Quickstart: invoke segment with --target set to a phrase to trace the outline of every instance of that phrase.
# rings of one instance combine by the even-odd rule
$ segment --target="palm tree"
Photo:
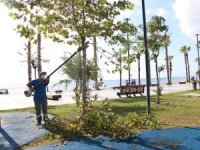
[[[31,62],[31,43],[32,42],[28,41],[28,45],[26,45],[27,51],[28,51],[27,54],[28,70],[28,81],[30,82],[32,79],[32,75]]]
[[[27,69],[28,77],[28,81],[29,83],[32,79],[32,67],[31,69],[32,59],[31,47],[31,43],[29,40],[27,44],[25,44],[25,46],[24,50],[26,51],[25,54],[20,52],[18,52],[19,55],[25,57],[21,62],[24,62],[22,63],[26,62],[27,64]]]
[[[170,78],[169,73],[170,75],[169,64],[168,49],[168,47],[170,43],[170,37],[171,36],[167,35],[167,33],[166,33],[163,38],[163,42],[162,40],[165,51],[165,58],[166,64],[167,78],[167,84],[170,85],[171,85]]]
[[[38,77],[39,75],[42,71],[41,57],[41,33],[38,33],[37,36],[37,63],[38,73]]]
[[[164,37],[165,37],[167,30],[168,32],[168,28],[165,24],[165,19],[163,17],[157,16],[153,16],[149,22],[148,23],[148,33],[149,31],[148,44],[149,48],[151,51],[152,55],[151,57],[153,61],[154,59],[156,72],[157,86],[157,96],[156,100],[157,104],[160,104],[160,100],[159,96],[160,86],[159,74],[158,61],[158,57],[160,53],[160,49],[163,47],[163,43],[162,42]]]
[[[82,80],[83,80],[82,77],[83,79],[82,65],[83,59],[81,55],[80,54],[78,55],[73,58],[67,63],[63,66],[62,70],[63,74],[67,75],[69,79],[73,80],[75,83],[75,90],[79,90],[79,94],[81,94],[81,90],[83,85]],[[97,71],[96,70],[95,64],[91,61],[87,60],[87,62],[86,69],[87,69],[86,73],[88,78],[87,79],[87,83],[90,80],[95,80],[95,76],[93,72]],[[67,84],[69,80],[62,80],[61,84],[62,83],[65,81],[67,81]],[[67,58],[68,57],[63,57],[64,62]],[[76,92],[75,95],[77,96]]]
[[[169,82],[172,83],[172,79],[171,81],[172,77],[172,60],[174,56],[170,55],[168,56],[169,66]]]
[[[165,66],[163,65],[161,66],[159,66],[158,69],[158,76],[160,82],[160,74],[165,68]],[[160,92],[157,94],[161,95],[161,91],[162,91],[161,87],[159,87],[159,91],[156,92]]]
[[[190,47],[189,46],[185,46],[185,45],[181,47],[180,50],[184,55],[185,66],[186,74],[186,81],[189,82],[190,82],[190,72],[189,68],[190,70],[188,55],[189,50],[190,52]]]
[[[93,36],[93,40],[94,52],[94,63],[96,68],[95,77],[95,89],[98,90],[99,90],[98,77],[98,69],[97,56],[97,45],[96,36]]]
[[[141,54],[145,53],[144,52],[144,45],[142,40],[142,44],[140,41],[137,45],[136,52],[137,52],[136,56],[138,64],[138,83],[140,86],[141,83],[141,79],[140,72],[141,68],[140,70],[141,67],[140,62],[141,58]]]

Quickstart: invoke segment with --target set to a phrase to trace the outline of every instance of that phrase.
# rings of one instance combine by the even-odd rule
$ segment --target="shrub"
[[[91,105],[89,105],[87,110],[83,117],[81,117],[75,121],[70,121],[63,118],[57,117],[54,118],[48,122],[46,126],[52,133],[60,135],[62,138],[67,139],[78,138],[82,136],[86,136],[89,135],[93,136],[104,135],[117,140],[125,140],[131,138],[137,137],[138,136],[136,131],[144,129],[149,129],[158,128],[159,124],[153,116],[149,117],[144,113],[145,114],[139,113],[130,113],[125,116],[126,117],[121,117],[113,112],[108,107],[108,103],[103,102],[105,106],[103,110],[98,109],[98,108]]]

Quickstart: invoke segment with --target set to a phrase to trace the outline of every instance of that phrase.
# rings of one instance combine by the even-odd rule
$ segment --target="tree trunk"
[[[190,82],[190,68],[188,55],[187,53],[187,62],[188,74],[188,82]]]
[[[168,52],[168,48],[169,47],[165,46],[165,51],[166,59],[166,63],[167,77],[167,84],[170,85],[171,85],[171,83],[169,77],[169,65]]]
[[[151,85],[151,64],[150,53],[148,57],[149,57],[149,65],[148,63],[149,67],[149,74],[150,82],[149,80],[150,83],[149,84]]]
[[[156,103],[159,104],[160,104],[160,98],[159,100],[160,92],[160,84],[159,79],[158,66],[157,57],[155,57],[156,71],[157,85],[157,90]]]
[[[186,80],[188,83],[188,72],[186,59],[186,54],[184,54],[185,65],[186,75]]]
[[[140,70],[140,54],[138,52],[138,82],[139,86],[141,83]]]
[[[169,64],[170,68],[170,77],[169,80],[170,78],[170,83],[172,83],[172,79],[171,81],[172,75],[172,62],[170,60],[170,66]]]
[[[119,60],[120,64],[120,88],[122,85],[122,57],[121,48],[120,50],[120,54],[119,58],[120,56],[120,62]]]
[[[28,69],[28,81],[30,82],[32,79],[32,74],[31,61],[31,43],[29,40],[28,42],[27,51],[28,49],[27,55]]]
[[[41,57],[41,35],[39,32],[37,35],[37,61],[38,73],[38,77],[39,75],[42,71]]]
[[[96,70],[95,75],[95,89],[98,90],[99,90],[98,77],[98,73],[97,68],[98,70],[97,56],[97,45],[96,36],[94,36],[93,39],[94,53],[94,61]]]
[[[83,62],[82,67],[83,65],[83,69],[82,72],[83,70],[82,77],[82,99],[85,104],[87,101],[86,95],[87,89],[87,77],[86,62],[86,51],[84,47],[85,43],[85,38],[82,38],[82,42],[83,52]]]

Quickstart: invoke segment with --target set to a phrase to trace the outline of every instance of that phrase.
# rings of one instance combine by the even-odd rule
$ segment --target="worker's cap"
[[[48,74],[46,73],[48,72],[41,72],[39,76],[44,75]]]

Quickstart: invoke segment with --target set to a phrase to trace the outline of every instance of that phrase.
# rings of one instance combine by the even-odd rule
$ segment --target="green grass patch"
[[[192,91],[176,92],[177,93],[163,94],[160,98],[160,104],[156,104],[156,96],[151,96],[151,113],[160,123],[160,128],[165,128],[195,126],[200,126],[200,97],[194,96],[187,96],[184,94],[200,94],[200,90],[190,90]],[[95,105],[99,110],[103,110],[104,102],[108,103],[108,107],[112,110],[111,111],[118,115],[122,118],[124,118],[130,113],[146,113],[147,108],[146,103],[146,97],[142,96],[127,98],[115,99],[103,101],[95,101]],[[67,119],[72,121],[76,120],[79,113],[79,109],[77,108],[76,104],[66,104],[68,105],[56,106],[49,106],[48,110],[50,114]],[[1,113],[6,112],[27,111],[34,112],[33,107],[28,109],[13,110],[5,111],[0,111]],[[42,140],[46,142],[51,138],[47,136]]]

